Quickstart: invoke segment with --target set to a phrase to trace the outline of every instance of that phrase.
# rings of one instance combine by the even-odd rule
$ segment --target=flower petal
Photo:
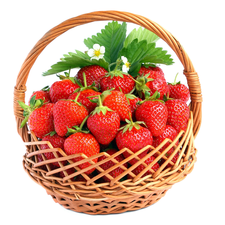
[[[91,57],[95,56],[94,55],[94,49],[89,49],[88,51],[88,55]]]
[[[106,47],[102,46],[100,48],[100,53],[103,54],[105,53],[105,48]]]
[[[122,56],[121,57],[121,58],[124,64],[126,64],[127,60],[128,61],[126,57]]]
[[[99,50],[100,49],[100,45],[98,44],[94,44],[93,47],[94,50]]]

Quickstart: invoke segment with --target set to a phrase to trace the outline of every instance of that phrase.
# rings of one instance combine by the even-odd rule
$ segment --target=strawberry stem
[[[84,87],[88,87],[87,86],[86,76],[84,72],[83,74],[84,86]]]
[[[174,80],[174,84],[176,84],[176,80],[179,73],[177,73]]]
[[[83,126],[87,120],[89,116],[89,115],[85,117],[81,124],[79,128],[80,128],[81,131],[83,127]]]
[[[100,107],[104,106],[102,104],[101,96],[99,95],[98,95],[99,103],[99,107]]]

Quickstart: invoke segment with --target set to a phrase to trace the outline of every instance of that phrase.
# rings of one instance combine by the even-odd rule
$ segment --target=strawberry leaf
[[[55,74],[61,72],[75,68],[79,68],[90,65],[98,65],[106,69],[108,69],[108,63],[103,60],[104,59],[96,60],[91,60],[90,56],[86,53],[76,50],[76,53],[70,52],[66,55],[67,54],[64,54],[64,58],[61,58],[61,61],[60,61],[50,67],[52,68],[42,74],[44,76]]]
[[[136,28],[131,31],[127,37],[124,43],[124,47],[127,47],[134,39],[138,39],[138,43],[139,42],[143,40],[145,40],[148,42],[146,43],[151,43],[155,42],[160,39],[157,35],[147,29],[140,27],[139,27],[138,31]]]
[[[143,40],[139,42],[137,38],[136,38],[126,47],[121,50],[120,55],[121,56],[125,56],[128,60],[131,65],[131,66],[129,70],[129,74],[133,76],[137,76],[138,71],[139,71],[142,64],[143,63],[156,63],[169,65],[173,64],[173,60],[171,57],[171,55],[167,55],[167,51],[163,51],[162,48],[157,48],[155,43],[149,43],[145,40]]]
[[[113,21],[108,23],[109,24],[104,27],[106,28],[101,30],[101,33],[97,33],[96,37],[94,35],[90,38],[84,39],[84,43],[89,49],[93,48],[93,44],[98,44],[105,47],[104,59],[110,64],[117,61],[119,52],[123,47],[124,43],[126,37],[127,25],[124,21],[121,25],[117,21]]]

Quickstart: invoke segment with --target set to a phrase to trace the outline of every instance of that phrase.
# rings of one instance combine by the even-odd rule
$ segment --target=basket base
[[[54,201],[62,206],[67,209],[69,209],[73,211],[78,212],[94,215],[101,214],[114,214],[137,210],[147,207],[159,201],[165,195],[168,190],[169,189],[165,190],[162,190],[158,192],[153,192],[149,194],[140,196],[135,196],[124,199],[120,199],[116,200],[114,199],[110,199],[102,201],[97,201],[93,200],[89,201],[85,200],[74,200],[66,198],[62,198],[62,196],[56,195],[51,195]]]

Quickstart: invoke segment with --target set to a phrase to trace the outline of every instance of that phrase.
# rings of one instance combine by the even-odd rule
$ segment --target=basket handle
[[[14,114],[16,119],[17,129],[18,133],[25,142],[29,141],[28,129],[27,126],[20,128],[20,124],[24,118],[23,113],[23,109],[19,105],[17,101],[19,100],[25,102],[26,83],[30,70],[35,62],[37,58],[47,45],[53,41],[56,38],[65,32],[74,27],[96,21],[114,20],[117,21],[130,22],[141,26],[153,32],[167,43],[172,49],[176,54],[182,64],[183,64],[184,70],[183,72],[186,77],[190,92],[191,98],[190,108],[193,112],[193,118],[194,122],[193,131],[195,137],[199,130],[201,124],[202,104],[202,99],[201,88],[198,76],[188,56],[179,42],[171,34],[156,23],[142,16],[126,12],[116,11],[97,11],[90,13],[84,14],[67,20],[56,26],[47,32],[36,44],[30,52],[26,58],[21,68],[17,77],[16,84],[14,88]]]

